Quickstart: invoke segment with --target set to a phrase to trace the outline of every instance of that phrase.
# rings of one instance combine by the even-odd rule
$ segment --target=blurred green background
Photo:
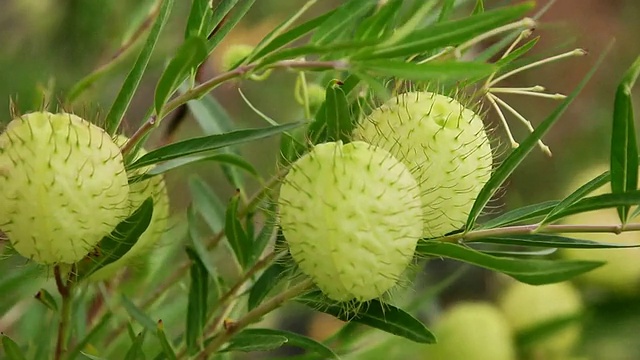
[[[567,195],[575,184],[575,175],[607,161],[614,91],[622,74],[640,52],[640,0],[559,0],[541,19],[542,23],[534,34],[542,37],[532,55],[547,56],[578,47],[588,50],[590,56],[565,60],[528,71],[509,79],[504,85],[519,86],[543,85],[551,92],[569,93],[608,45],[615,40],[612,50],[593,79],[557,125],[544,140],[554,154],[551,159],[536,150],[512,176],[501,197],[492,203],[498,211]],[[39,0],[1,0],[0,5],[0,125],[10,121],[10,98],[20,113],[41,109],[46,101],[50,109],[56,109],[67,90],[77,81],[110,58],[146,15],[151,1]],[[640,359],[640,292],[634,283],[635,290],[622,295],[578,283],[589,306],[581,352],[592,359]],[[224,85],[213,92],[235,121],[238,128],[264,123],[248,108],[237,92],[238,86],[256,107],[279,122],[298,120],[304,115],[293,99],[294,74],[279,72],[264,82],[239,82]],[[154,87],[166,61],[180,43],[191,1],[177,1],[169,23],[162,36],[142,85],[126,118],[125,133],[132,134],[152,102]],[[299,7],[305,1],[259,0],[245,19],[227,38],[203,68],[205,78],[218,73],[221,55],[228,46],[236,43],[255,44],[269,31]],[[86,92],[72,111],[98,123],[109,107],[135,58],[136,49],[116,69]],[[492,273],[474,270],[468,273],[442,294],[444,306],[466,299],[495,299],[501,284]],[[263,141],[243,147],[243,153],[264,175],[273,172],[277,147],[274,141]],[[536,125],[557,105],[553,100],[512,96],[505,99]],[[190,201],[184,174],[176,172],[167,176],[174,213],[181,213]],[[297,317],[281,320],[322,339],[336,323],[320,316],[304,326]],[[188,170],[198,173],[215,185],[222,199],[227,199],[234,191],[224,180],[217,168],[195,166]],[[437,262],[426,267],[426,285],[455,270],[456,264]],[[194,120],[188,119],[179,129],[176,138],[185,138],[199,133]],[[325,0],[318,3],[305,17],[311,17],[342,2],[337,0]],[[504,140],[504,130],[498,126],[493,112],[489,112],[488,124],[496,129],[494,134]],[[519,140],[526,136],[526,128],[511,120],[511,126]],[[516,2],[487,0],[487,7]],[[640,89],[635,90],[635,108],[640,109]],[[157,146],[159,139],[159,130],[148,147]],[[7,314],[0,314],[0,332],[7,318]]]

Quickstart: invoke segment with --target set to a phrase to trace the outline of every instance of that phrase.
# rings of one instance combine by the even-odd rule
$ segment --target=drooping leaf
[[[403,0],[389,0],[381,7],[380,7],[374,15],[364,19],[357,29],[354,36],[355,39],[363,40],[372,39],[383,39],[390,33],[395,23],[395,18],[402,7]]]
[[[192,262],[190,270],[190,277],[191,281],[188,296],[188,300],[186,320],[186,327],[185,336],[188,352],[192,355],[197,353],[200,347],[198,341],[201,337],[206,324],[207,312],[209,275],[206,268],[196,252],[191,248],[187,247],[186,252]]]
[[[611,182],[612,193],[619,194],[636,190],[638,185],[638,147],[636,138],[635,121],[633,111],[633,106],[631,94],[631,90],[640,74],[640,55],[626,73],[623,79],[617,89],[615,97],[613,116],[613,126],[611,140],[610,162]],[[626,223],[629,213],[630,205],[624,205],[617,208],[618,214],[622,223]]]
[[[266,351],[277,349],[284,345],[288,342],[288,338],[284,336],[275,334],[255,334],[252,336],[243,335],[240,333],[232,338],[227,346],[219,352],[226,352],[239,351],[243,352]]]
[[[218,273],[212,259],[209,251],[204,243],[203,235],[200,232],[198,228],[198,219],[195,208],[193,206],[189,206],[187,210],[187,219],[189,230],[188,232],[191,246],[193,251],[197,254],[199,260],[205,268],[209,276],[214,279],[218,277]]]
[[[237,347],[239,344],[251,344],[253,339],[261,339],[265,340],[263,343],[269,345],[267,339],[271,338],[274,344],[282,340],[281,338],[285,338],[285,342],[279,345],[278,347],[284,345],[298,347],[320,356],[324,359],[338,359],[338,356],[328,347],[310,338],[289,331],[263,328],[254,328],[244,330],[234,337],[226,351],[230,351],[229,348]],[[242,349],[247,349],[246,345]],[[256,350],[248,350],[252,351]]]
[[[35,296],[35,298],[48,308],[54,312],[58,312],[58,305],[55,299],[46,289],[42,288],[38,292]]]
[[[208,29],[209,22],[212,20],[213,10],[210,6],[210,0],[193,0],[192,3],[185,31],[185,40],[191,37],[208,36],[208,33],[205,33]]]
[[[107,265],[116,261],[126,254],[136,243],[149,226],[153,212],[153,199],[150,197],[141,204],[139,208],[135,211],[127,218],[117,225],[110,235],[103,238],[97,245],[98,252],[95,254],[90,254],[77,265],[77,277],[78,281],[82,280]]]
[[[240,21],[252,7],[256,0],[240,0],[242,1],[234,0],[227,0],[220,3],[219,7],[225,7],[225,10],[233,8],[234,11],[227,17],[224,22],[220,24],[216,33],[209,37],[207,44],[207,53],[211,53],[217,46]],[[225,11],[219,11],[217,7],[214,11],[214,19],[213,23],[219,23],[226,15],[221,15]],[[241,3],[236,6],[239,1]],[[219,18],[221,20],[216,22]]]
[[[255,178],[259,176],[257,171],[252,164],[247,161],[243,158],[233,153],[225,153],[214,152],[210,153],[207,153],[188,156],[167,161],[156,166],[135,181],[142,181],[154,176],[160,175],[172,170],[188,165],[197,163],[210,161],[228,165],[241,169],[254,176]]]
[[[360,304],[359,310],[355,313],[349,314],[344,311],[344,305],[333,302],[325,298],[320,291],[315,291],[296,298],[296,301],[300,302],[308,306],[336,317],[341,320],[355,322],[370,326],[389,333],[406,338],[415,342],[424,343],[435,343],[437,338],[428,330],[424,324],[414,317],[401,309],[388,304],[383,304],[376,300],[369,301],[365,304]]]
[[[164,0],[160,8],[159,13],[150,31],[146,41],[132,69],[129,73],[122,87],[108,113],[105,120],[105,129],[110,135],[114,135],[118,129],[135,92],[137,89],[150,59],[161,32],[168,18],[173,6],[174,0]]]
[[[132,170],[161,162],[197,154],[211,151],[230,146],[248,142],[272,136],[295,128],[304,124],[300,122],[295,122],[277,126],[273,126],[262,128],[246,129],[234,131],[222,134],[218,134],[201,137],[197,137],[168,145],[149,152],[128,166],[128,171]]]
[[[169,63],[160,78],[156,87],[154,101],[154,108],[159,120],[165,115],[162,109],[169,98],[177,89],[187,75],[204,61],[208,55],[206,46],[206,42],[203,38],[196,36],[187,39],[180,47],[173,58]]]
[[[447,257],[491,270],[501,272],[521,282],[533,285],[540,285],[561,282],[592,270],[604,264],[603,262],[589,261],[536,260],[528,259],[515,259],[491,256],[458,244],[434,241],[421,241],[416,250],[418,254],[425,256]]]
[[[530,152],[534,149],[537,143],[559,119],[563,113],[586,85],[604,59],[607,50],[598,60],[594,67],[587,73],[583,79],[574,90],[519,146],[511,152],[493,174],[489,180],[483,187],[477,197],[469,213],[465,228],[468,231],[474,227],[478,216],[496,192]],[[486,12],[482,14],[488,14],[491,12]]]

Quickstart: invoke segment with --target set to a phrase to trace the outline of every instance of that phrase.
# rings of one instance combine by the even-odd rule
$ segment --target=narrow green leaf
[[[353,58],[358,60],[403,57],[432,51],[442,47],[457,45],[485,32],[519,18],[534,7],[534,2],[529,1],[513,6],[505,7],[456,20],[442,22],[414,31],[403,39],[390,46],[386,46],[370,51],[363,51]]]
[[[612,194],[606,194],[585,198],[578,201],[572,205],[553,215],[548,217],[546,222],[549,223],[570,215],[596,210],[624,206],[632,206],[640,204],[640,190],[635,190],[624,193]]]
[[[275,262],[263,272],[251,288],[247,304],[248,310],[252,310],[262,303],[262,302],[269,294],[283,277],[282,275],[288,270],[282,263]]]
[[[142,347],[146,334],[146,329],[140,333],[136,336],[131,346],[125,355],[124,360],[137,360],[144,359],[144,353]]]
[[[210,37],[207,44],[207,53],[211,53],[217,46],[240,21],[252,7],[256,0],[243,0],[238,6],[234,6],[239,2],[237,0],[227,1],[229,0],[221,2],[220,7],[224,6],[225,10],[233,7],[234,9],[233,13],[227,17],[220,15],[222,11],[219,12],[217,7],[214,11],[214,24],[219,17],[221,22],[224,18],[226,20],[220,25],[216,33],[211,36]]]
[[[516,60],[530,51],[537,43],[540,37],[536,37],[514,50],[506,56],[498,60],[495,64],[499,67],[504,67],[509,64]]]
[[[340,82],[336,81],[332,81],[326,88],[326,95],[325,106],[320,109],[326,111],[325,120],[326,118],[327,136],[327,141],[342,141],[346,143],[350,141],[351,133],[355,124],[352,123],[348,101],[344,92],[340,87]]]
[[[343,38],[347,33],[346,29],[352,26],[362,17],[372,9],[376,5],[376,1],[362,0],[352,0],[346,2],[333,13],[318,29],[311,38],[310,43],[316,45],[327,45],[335,42]]]
[[[518,332],[516,335],[516,343],[520,349],[525,349],[534,346],[541,341],[551,338],[560,331],[578,322],[584,318],[584,313],[577,313],[575,314],[571,314],[550,319]]]
[[[218,277],[218,273],[209,253],[203,241],[203,237],[198,230],[197,216],[195,208],[193,206],[189,206],[187,210],[187,220],[189,229],[188,231],[190,242],[193,247],[193,251],[197,254],[200,261],[207,271],[208,275],[214,279]]]
[[[140,324],[142,325],[145,330],[156,331],[157,326],[156,322],[149,317],[146,313],[132,302],[129,298],[122,294],[121,299],[121,303],[124,308],[130,316]]]
[[[433,241],[421,241],[417,248],[417,253],[424,256],[446,257],[464,262],[495,271],[503,273],[521,282],[533,285],[541,285],[565,281],[574,277],[602,266],[604,262],[588,261],[537,260],[529,259],[516,259],[497,257],[482,253],[464,246],[457,244]]]
[[[525,234],[521,235],[512,235],[496,237],[490,237],[470,240],[469,244],[474,243],[481,243],[538,247],[565,248],[602,249],[611,248],[627,248],[640,247],[640,244],[627,244],[603,243],[595,241],[571,238],[552,234]]]
[[[203,31],[208,24],[213,14],[213,10],[210,6],[210,0],[193,0],[191,8],[187,22],[185,33],[185,39],[192,37],[197,37],[202,35],[206,36],[209,34],[204,34]]]
[[[440,11],[437,22],[442,22],[450,18],[450,16],[454,8],[455,2],[455,0],[444,0],[443,4]]]
[[[591,70],[587,73],[583,79],[574,90],[518,147],[512,151],[495,171],[489,180],[480,191],[472,207],[465,227],[467,231],[471,230],[474,226],[478,216],[496,192],[530,152],[534,149],[537,143],[559,119],[560,117],[589,81],[603,60],[608,51],[605,51]],[[488,14],[491,12],[485,12],[484,14]]]
[[[283,22],[275,28],[261,40],[250,55],[245,59],[245,63],[251,63],[256,59],[256,55],[261,53],[265,48],[269,47],[272,42],[277,39],[296,21],[311,7],[318,1],[316,0],[308,0],[305,4],[299,7],[298,11]]]
[[[232,197],[227,207],[225,226],[225,233],[229,244],[240,266],[245,268],[251,256],[251,239],[249,239],[238,218],[238,208],[240,196],[237,194]]]
[[[229,165],[243,170],[257,178],[259,175],[257,171],[252,164],[247,161],[243,158],[233,153],[224,153],[214,152],[212,153],[199,154],[175,159],[159,164],[140,177],[139,181],[145,180],[151,177],[159,175],[178,168],[184,166],[207,161],[217,162]]]
[[[484,12],[485,11],[484,2],[483,0],[477,0],[473,11],[472,14],[480,14]]]
[[[424,80],[463,80],[472,77],[480,77],[489,75],[497,69],[495,65],[491,64],[475,62],[455,62],[457,61],[416,63],[392,60],[372,60],[358,62],[357,65],[361,67],[360,70],[365,70],[370,71],[379,75],[399,77],[400,78],[419,81]]]
[[[73,349],[69,352],[68,357],[70,359],[75,359],[82,351],[89,344],[101,334],[106,327],[113,316],[113,312],[109,312],[103,316],[98,323],[94,325],[90,332],[81,340],[77,343]]]
[[[224,226],[225,207],[216,194],[203,179],[195,175],[194,175],[189,178],[188,184],[193,202],[193,206],[196,211],[200,213],[212,232],[216,233],[222,230]]]
[[[549,219],[560,213],[570,206],[574,204],[578,201],[583,198],[590,193],[598,189],[611,181],[610,171],[607,171],[586,183],[556,205],[547,215],[541,222],[541,224],[545,224],[549,222]]]
[[[185,336],[188,352],[192,355],[196,354],[200,348],[198,341],[201,337],[206,324],[208,296],[208,287],[209,279],[206,267],[196,252],[187,246],[186,251],[192,263],[190,270],[190,275],[191,281],[188,295],[188,299]]]
[[[164,326],[162,320],[159,320],[157,326],[156,335],[160,343],[162,351],[166,359],[171,360],[178,360],[174,350],[166,336],[166,334],[164,331]]]
[[[202,63],[208,55],[206,45],[206,41],[200,37],[191,37],[184,42],[177,51],[175,56],[169,63],[160,78],[156,87],[154,101],[155,111],[158,118],[162,118],[166,114],[162,113],[162,109],[169,97],[176,91],[183,80],[191,71]]]
[[[252,247],[252,252],[251,261],[252,263],[258,260],[273,237],[276,226],[277,220],[277,205],[275,201],[269,199],[267,201],[266,208],[264,212],[265,216],[264,224],[254,241]]]
[[[328,347],[310,338],[289,331],[263,328],[253,328],[244,330],[235,337],[236,342],[238,338],[246,338],[248,343],[252,338],[269,337],[285,337],[287,346],[295,346],[316,354],[323,357],[321,359],[338,359],[339,357]]]
[[[515,224],[530,220],[536,219],[545,216],[555,208],[557,207],[560,201],[556,200],[552,200],[536,204],[524,206],[506,213],[488,221],[478,227],[484,229],[497,228]]]
[[[296,301],[300,302],[308,306],[336,317],[344,321],[348,321],[360,323],[399,336],[406,338],[415,342],[432,344],[436,342],[435,336],[428,330],[424,324],[414,317],[401,309],[388,304],[383,304],[376,300],[369,301],[365,304],[353,304],[360,307],[356,313],[350,314],[345,313],[345,309],[344,304],[340,304],[332,301],[325,298],[320,291],[315,291],[296,298]]]
[[[128,171],[165,161],[214,150],[230,146],[244,143],[276,135],[303,125],[302,121],[275,126],[271,126],[263,128],[246,129],[234,131],[222,134],[218,134],[194,138],[171,144],[149,152],[128,166]]]
[[[4,334],[0,334],[2,341],[2,346],[5,354],[8,360],[27,360],[24,354],[18,345],[10,338]]]
[[[367,18],[359,25],[355,33],[354,38],[359,40],[374,39],[381,39],[386,37],[395,24],[395,18],[402,7],[403,3],[403,0],[390,0],[385,3],[374,15]]]
[[[273,39],[270,43],[250,57],[249,61],[254,62],[261,59],[272,52],[281,48],[288,44],[289,44],[307,34],[315,29],[323,23],[336,12],[332,10],[295,27]]]
[[[471,248],[486,254],[498,257],[520,258],[523,257],[532,257],[536,256],[541,257],[545,257],[550,255],[556,252],[558,250],[555,248],[546,248],[539,250],[506,250],[486,249],[478,248],[478,246],[473,246],[473,243],[466,244]]]
[[[239,351],[243,352],[266,351],[277,349],[287,343],[288,339],[287,337],[281,335],[271,334],[252,334],[253,336],[242,335],[242,333],[239,333],[230,340],[228,345],[219,352],[226,352]]]
[[[58,313],[58,305],[55,299],[46,289],[42,288],[35,296],[36,299],[48,308],[54,312]]]
[[[219,103],[212,94],[209,93],[198,99],[188,101],[187,105],[206,136],[207,135],[218,134],[234,130],[234,121]],[[233,186],[244,190],[242,175],[237,171],[238,169],[226,164],[221,164],[225,175]],[[234,153],[239,155],[238,151],[232,147],[219,150],[224,153]],[[183,84],[182,91],[188,90],[186,84]]]
[[[625,74],[623,79],[617,89],[615,97],[613,116],[613,125],[611,139],[610,165],[612,193],[619,194],[631,191],[636,190],[638,185],[638,149],[632,103],[631,90],[640,74],[640,55]],[[626,223],[629,213],[630,206],[619,206],[617,209],[621,222]]]
[[[161,32],[168,18],[173,6],[174,0],[164,0],[161,6],[159,14],[152,27],[145,43],[132,69],[125,80],[123,85],[107,115],[105,121],[105,129],[110,135],[114,135],[118,129],[134,94],[138,87]]]
[[[141,235],[145,232],[149,225],[153,212],[153,200],[150,196],[140,206],[137,210],[132,213],[129,217],[118,224],[111,234],[103,238],[97,246],[98,252],[96,255],[90,254],[78,264],[78,272],[77,277],[78,281],[82,280],[107,265],[116,261],[126,254],[136,243]]]
[[[212,33],[215,28],[219,26],[222,21],[227,17],[230,11],[235,7],[239,0],[220,0],[218,4],[213,11],[213,15],[209,25],[209,31],[207,35],[208,39]]]

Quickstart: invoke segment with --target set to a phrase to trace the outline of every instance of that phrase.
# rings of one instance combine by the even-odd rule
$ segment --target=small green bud
[[[394,286],[411,261],[422,230],[422,214],[418,185],[407,168],[386,151],[363,142],[332,142],[318,145],[295,162],[286,176],[280,190],[279,204],[280,212],[280,224],[293,258],[298,264],[303,273],[311,277],[317,286],[330,298],[339,301],[355,300],[364,301],[379,297]]]
[[[41,264],[74,263],[82,259],[101,239],[112,231],[129,213],[128,201],[129,187],[120,150],[104,130],[72,114],[53,114],[46,112],[35,112],[14,119],[0,136],[0,227],[7,235],[14,249],[23,256]]]

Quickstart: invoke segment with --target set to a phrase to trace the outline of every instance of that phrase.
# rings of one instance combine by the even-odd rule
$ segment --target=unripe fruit
[[[165,183],[162,175],[158,175],[146,180],[135,182],[130,184],[129,205],[129,215],[136,211],[147,198],[152,197],[153,201],[153,213],[148,227],[138,240],[134,246],[118,260],[109,264],[92,274],[90,280],[103,280],[115,275],[116,272],[125,266],[142,257],[151,251],[167,228],[169,213],[169,201]],[[137,169],[130,173],[128,177],[134,177],[142,175],[154,167],[152,166]],[[128,138],[120,134],[116,140],[117,145],[122,146],[127,142]],[[134,158],[136,159],[147,153],[145,149],[140,149]]]
[[[581,275],[575,279],[590,284],[622,294],[630,294],[637,293],[640,288],[640,248],[623,248],[619,249],[562,249],[561,254],[568,259],[574,259],[604,261],[606,264],[594,270]],[[570,224],[593,224],[612,225],[621,224],[616,209],[604,209],[601,210],[578,214],[563,219],[563,223]],[[640,243],[640,236],[635,232],[625,232],[617,235],[612,233],[583,233],[572,235],[577,238],[607,243],[632,245]],[[604,164],[589,169],[578,175],[567,191],[567,195],[588,181],[606,171],[608,167]],[[593,196],[611,192],[611,185],[607,185],[588,195]]]
[[[222,57],[221,62],[221,71],[229,71],[236,67],[240,62],[253,52],[254,47],[249,45],[243,44],[235,44],[226,49]]]
[[[355,300],[364,301],[378,297],[393,287],[412,259],[422,230],[422,216],[418,185],[406,167],[386,151],[363,142],[333,142],[318,145],[295,162],[286,176],[280,190],[280,224],[292,256],[299,266],[329,298],[339,301]]]
[[[420,185],[424,216],[424,237],[437,237],[458,229],[463,226],[478,193],[491,176],[492,156],[491,147],[481,118],[472,111],[450,97],[428,92],[410,92],[396,96],[374,111],[363,120],[354,133],[354,138],[379,146],[391,153],[408,167]]]
[[[486,303],[461,302],[455,305],[444,313],[433,329],[438,341],[436,344],[425,347],[425,352],[421,359],[448,360],[516,360],[516,355],[511,330],[507,321],[502,313],[493,305]]]
[[[526,331],[556,321],[578,315],[583,309],[580,293],[568,282],[537,286],[528,285],[514,281],[505,291],[500,300],[500,305],[512,327],[517,331]],[[579,323],[571,323],[533,344],[530,350],[538,358],[550,359],[561,358],[568,355],[579,340],[581,328]]]
[[[45,112],[36,112],[19,117],[8,124],[5,132],[0,135],[0,227],[7,235],[14,249],[23,256],[41,264],[74,263],[82,259],[104,236],[108,234],[127,216],[129,187],[120,150],[104,130],[72,114],[53,114]]]

